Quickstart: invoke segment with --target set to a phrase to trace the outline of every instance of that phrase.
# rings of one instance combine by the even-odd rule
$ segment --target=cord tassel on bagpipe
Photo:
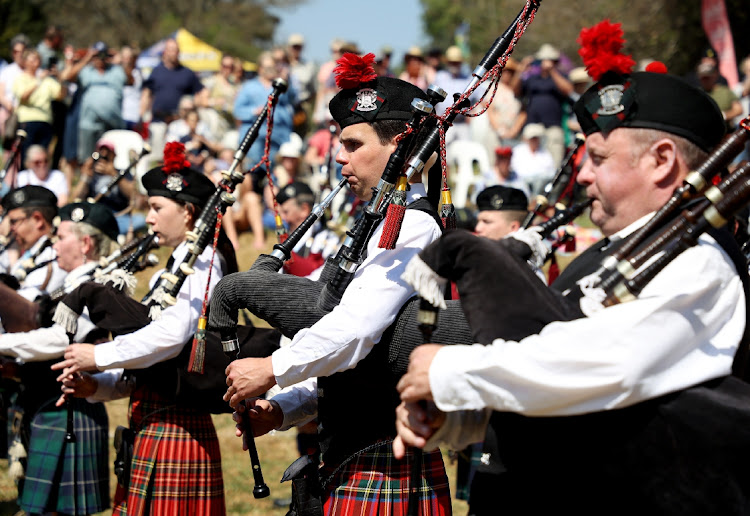
[[[379,248],[390,249],[394,249],[400,232],[406,210],[406,204],[408,183],[405,175],[402,175],[398,178],[395,190],[392,197],[391,202],[388,206],[382,234],[378,246]]]
[[[444,230],[451,230],[456,229],[457,225],[456,215],[456,211],[452,201],[450,189],[447,187],[441,191],[441,211],[440,216]]]

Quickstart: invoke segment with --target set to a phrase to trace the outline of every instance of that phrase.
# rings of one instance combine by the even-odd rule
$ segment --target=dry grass
[[[273,499],[289,497],[291,485],[278,483],[284,471],[297,457],[295,431],[278,432],[258,438],[256,442],[265,480],[271,491],[270,497],[256,501],[252,495],[253,481],[248,454],[242,450],[240,440],[234,434],[234,424],[229,414],[214,415],[214,422],[220,442],[227,509],[227,515],[285,515],[288,509],[273,506]],[[7,460],[0,460],[0,516],[14,515],[18,510],[15,501],[17,494],[16,488],[7,476]],[[127,425],[127,400],[119,400],[107,403],[110,428],[110,442],[117,425]],[[246,233],[241,236],[241,248],[238,254],[238,262],[241,270],[246,270],[255,260],[260,252],[252,248],[250,235]],[[139,285],[135,297],[140,298],[147,290],[147,282],[154,270],[148,270],[139,274]],[[466,503],[459,500],[454,500],[454,512],[458,514],[466,514]],[[111,465],[114,459],[113,449],[110,445],[110,480],[111,492],[114,493],[116,480],[111,470]],[[451,465],[446,456],[449,478],[455,479],[455,466]],[[158,253],[164,263],[167,257],[166,251],[160,249]],[[253,316],[253,323],[260,326],[266,324]],[[112,511],[104,511],[102,515],[109,515]],[[271,247],[273,242],[269,242],[267,252]]]

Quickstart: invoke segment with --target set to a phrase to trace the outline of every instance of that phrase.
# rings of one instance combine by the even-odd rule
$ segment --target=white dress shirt
[[[178,294],[176,304],[163,310],[160,318],[132,333],[118,336],[112,341],[95,346],[95,361],[98,369],[107,371],[103,374],[94,375],[100,383],[94,399],[109,399],[108,396],[119,397],[117,384],[123,369],[142,369],[177,356],[196,331],[208,280],[212,249],[209,245],[201,254],[194,264],[195,272],[187,277]],[[218,253],[213,265],[209,289],[209,296],[222,276]],[[183,241],[171,254],[175,258],[172,270],[177,270],[187,252],[187,247]],[[162,271],[155,273],[150,282],[152,286],[158,279]]]
[[[27,362],[48,360],[62,356],[65,349],[70,342],[65,329],[56,323],[49,327],[26,332],[7,333],[0,336],[0,355],[15,357]],[[78,319],[77,330],[74,337],[75,341],[83,340],[95,327],[91,322],[88,315],[88,309],[84,311]],[[90,271],[92,262],[88,262],[70,272],[67,279],[77,277]]]
[[[482,437],[488,414],[456,412],[489,409],[514,412],[532,416],[556,416],[581,414],[624,407],[730,374],[733,360],[746,324],[744,291],[734,265],[720,246],[709,235],[703,235],[698,246],[689,249],[676,258],[646,286],[636,300],[602,309],[588,317],[571,321],[550,323],[540,333],[515,342],[497,339],[487,346],[446,346],[436,354],[429,371],[430,385],[437,407],[449,413],[448,419],[431,443],[443,442],[459,447]]]
[[[431,216],[418,210],[407,209],[395,250],[379,249],[378,245],[383,229],[381,222],[368,243],[367,257],[359,268],[337,307],[311,327],[298,332],[289,346],[282,347],[272,354],[273,369],[278,385],[285,389],[273,399],[279,403],[285,415],[285,428],[315,416],[317,403],[315,381],[310,379],[319,376],[326,376],[355,367],[379,341],[383,333],[394,320],[404,303],[414,294],[414,290],[400,278],[408,261],[430,243],[440,237],[441,230]],[[411,202],[425,195],[424,185],[412,185],[406,202]],[[306,383],[286,389],[300,382]]]
[[[18,293],[29,301],[34,301],[38,296],[54,290],[63,285],[67,273],[59,268],[56,259],[56,253],[51,245],[44,249],[35,260],[36,265],[52,260],[48,265],[39,268],[29,273],[21,283]],[[50,238],[44,235],[11,266],[9,261],[7,252],[0,255],[0,272],[12,275],[22,267],[25,260],[34,254]],[[47,280],[50,267],[52,272]]]

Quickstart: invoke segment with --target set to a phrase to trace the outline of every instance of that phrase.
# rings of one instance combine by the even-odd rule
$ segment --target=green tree
[[[604,19],[621,23],[627,42],[624,51],[631,54],[636,61],[648,58],[663,61],[673,73],[684,74],[694,66],[707,41],[701,25],[700,0],[610,0],[594,2],[590,0],[542,0],[534,20],[518,43],[513,55],[518,58],[534,53],[542,43],[552,43],[573,60],[574,64],[580,64],[576,40],[581,28],[593,25]],[[477,63],[495,40],[509,25],[524,5],[522,0],[464,0],[460,3],[453,0],[421,0],[423,7],[423,22],[425,30],[433,45],[444,48],[453,43],[453,35],[456,27],[463,22],[470,22],[469,47],[471,51],[470,63]],[[747,9],[747,0],[725,0],[734,38],[735,49],[738,61],[750,53],[750,39],[741,37],[750,23],[750,14]]]
[[[270,47],[279,18],[269,13],[268,8],[296,5],[305,0],[166,0],[159,2],[144,2],[140,0],[111,0],[96,2],[89,0],[0,0],[1,27],[0,44],[8,42],[17,32],[25,32],[34,42],[39,40],[48,24],[61,25],[65,35],[65,41],[79,47],[86,47],[101,39],[111,46],[127,44],[144,49],[182,26],[203,40],[225,52],[250,60],[254,59],[261,51]]]

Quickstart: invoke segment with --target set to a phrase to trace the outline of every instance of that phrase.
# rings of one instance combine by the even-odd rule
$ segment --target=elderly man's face
[[[591,134],[586,140],[588,158],[580,171],[577,179],[578,183],[586,187],[587,196],[594,199],[589,217],[601,230],[605,236],[609,236],[623,229],[653,210],[646,202],[653,187],[648,178],[653,165],[652,161],[647,158],[647,153],[634,157],[634,146],[627,129],[619,128],[612,131],[605,139],[600,132]]]

